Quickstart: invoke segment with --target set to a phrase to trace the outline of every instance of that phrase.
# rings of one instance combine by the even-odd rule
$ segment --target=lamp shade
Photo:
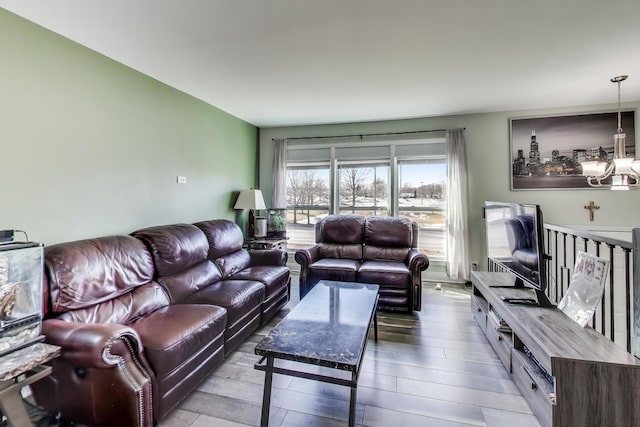
[[[263,196],[261,191],[256,189],[246,189],[241,191],[235,204],[233,209],[244,209],[259,210],[266,209],[266,207]]]

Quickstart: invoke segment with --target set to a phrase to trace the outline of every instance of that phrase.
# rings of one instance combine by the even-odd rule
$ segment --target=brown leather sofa
[[[316,244],[309,248],[297,250],[295,254],[295,261],[301,266],[300,277],[300,299],[321,280],[330,280],[376,284],[380,286],[379,295],[379,307],[391,309],[421,310],[421,272],[429,267],[429,259],[425,254],[417,250],[418,234],[417,224],[409,219],[397,217],[350,215],[329,215],[315,225],[315,238]]]
[[[247,251],[242,248],[242,232],[233,222],[225,220],[214,220],[195,224],[178,224],[146,228],[125,236],[111,236],[59,244],[45,248],[45,282],[49,298],[43,328],[46,342],[61,346],[63,355],[53,361],[52,375],[32,385],[36,402],[48,410],[59,412],[63,419],[94,426],[151,426],[163,418],[174,408],[253,331],[273,317],[288,302],[290,291],[290,275],[286,265],[287,253],[279,250]]]

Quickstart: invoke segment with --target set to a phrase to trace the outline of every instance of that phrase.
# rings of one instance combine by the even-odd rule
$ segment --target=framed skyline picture
[[[591,188],[582,174],[580,162],[600,157],[610,160],[613,158],[613,136],[617,130],[617,112],[603,112],[557,116],[514,118],[509,119],[510,134],[511,190],[570,189]],[[624,110],[621,117],[621,124],[626,137],[626,155],[635,157],[636,136],[635,125],[635,110]]]

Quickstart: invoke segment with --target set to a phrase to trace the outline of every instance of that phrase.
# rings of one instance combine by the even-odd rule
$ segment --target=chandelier
[[[618,107],[617,118],[618,124],[617,133],[613,136],[614,142],[614,151],[612,161],[591,160],[582,162],[582,174],[586,177],[588,185],[592,187],[609,188],[613,190],[628,190],[631,188],[638,188],[640,185],[640,160],[636,160],[632,157],[627,157],[625,149],[626,136],[621,126],[621,104],[620,89],[621,83],[629,77],[625,75],[613,77],[610,81],[617,84],[618,90]],[[603,183],[603,181],[611,177],[610,183]]]

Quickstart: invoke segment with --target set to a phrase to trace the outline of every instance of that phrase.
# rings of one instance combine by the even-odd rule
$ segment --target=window
[[[388,184],[389,166],[370,164],[344,164],[339,167],[339,213],[355,213],[369,216],[372,215],[388,215],[389,209]]]
[[[419,232],[418,244],[420,249],[433,259],[444,259],[446,252],[446,184],[447,180],[446,165],[446,160],[444,156],[431,157],[433,158],[398,161],[399,184],[398,215],[409,218],[417,223]]]
[[[296,168],[288,169],[287,174],[287,201],[288,207],[291,212],[289,222],[296,224],[315,224],[315,219],[329,213],[329,170],[327,166],[326,168]]]
[[[406,217],[415,221],[419,228],[418,246],[433,260],[444,260],[446,256],[446,156],[444,135],[429,134],[428,138],[415,139],[415,135],[403,140],[369,141],[365,144],[362,140],[346,142],[342,139],[333,142],[289,141],[287,149],[287,189],[288,219],[287,234],[289,238],[288,247],[292,249],[308,247],[315,242],[315,223],[326,215],[336,213],[355,213],[369,216],[376,215],[392,215]]]

